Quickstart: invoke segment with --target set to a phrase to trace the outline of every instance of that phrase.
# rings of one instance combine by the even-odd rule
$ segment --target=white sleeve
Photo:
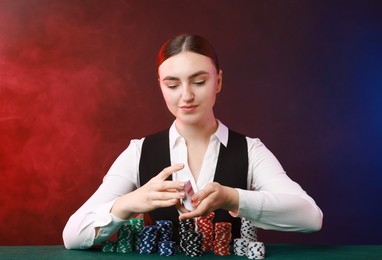
[[[94,194],[70,217],[63,231],[63,238],[65,247],[69,249],[85,249],[105,240],[113,234],[125,221],[117,218],[110,213],[110,211],[116,199],[121,196],[136,189],[138,185],[139,179],[138,172],[140,155],[143,139],[138,140],[132,140],[127,149],[120,154],[111,167],[103,179],[102,183]],[[95,237],[95,228],[99,228],[97,237]]]
[[[249,164],[248,181],[249,185],[248,190],[237,189],[239,193],[239,208],[237,215],[250,219],[258,228],[286,231],[310,232],[319,230],[322,225],[323,214],[312,198],[295,182],[289,178],[276,158],[265,146],[259,139],[252,139],[247,137],[248,146]]]

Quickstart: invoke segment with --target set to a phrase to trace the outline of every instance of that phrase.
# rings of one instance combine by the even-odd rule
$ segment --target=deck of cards
[[[192,211],[194,209],[192,205],[191,200],[192,196],[196,193],[195,192],[193,188],[190,180],[188,180],[185,184],[184,191],[185,189],[186,197],[183,201],[184,206],[187,210]]]

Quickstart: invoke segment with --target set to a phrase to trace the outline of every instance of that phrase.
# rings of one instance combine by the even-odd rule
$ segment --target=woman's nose
[[[186,84],[183,88],[182,93],[182,99],[186,101],[189,101],[193,99],[194,98],[194,94],[192,89],[191,86],[187,85]]]

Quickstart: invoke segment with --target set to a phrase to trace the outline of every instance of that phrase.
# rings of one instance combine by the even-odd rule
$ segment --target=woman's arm
[[[142,142],[138,141],[134,141],[130,145],[116,160],[105,177],[102,184],[89,200],[75,213],[71,216],[63,232],[64,243],[67,249],[86,249],[105,240],[115,233],[120,226],[125,223],[127,219],[136,214],[148,212],[158,208],[171,206],[176,204],[184,195],[183,188],[185,183],[176,181],[165,181],[174,172],[182,169],[185,166],[181,164],[170,166],[166,168],[144,185],[138,188],[138,167]]]
[[[104,178],[103,182],[94,194],[70,217],[63,231],[63,238],[66,249],[83,249],[88,248],[101,241],[105,240],[115,232],[125,221],[109,213],[117,198],[137,188],[138,182],[138,164],[140,156],[140,151],[142,140],[133,140],[125,151],[123,151],[113,164]]]
[[[237,216],[244,217],[250,220],[258,227],[265,229],[270,229],[284,231],[292,231],[307,232],[316,231],[320,229],[322,225],[323,214],[314,201],[299,185],[288,177],[278,161],[272,153],[257,139],[247,138],[248,146],[249,165],[248,176],[248,190],[236,189],[231,187],[223,186],[218,183],[211,183],[194,195],[192,200],[194,204],[195,210],[181,214],[179,218],[184,219],[205,215],[216,209],[224,209],[230,211],[232,215]],[[232,173],[232,178],[235,178],[235,173]]]
[[[239,195],[239,204],[238,215],[249,219],[257,226],[264,229],[287,231],[309,232],[321,229],[323,216],[322,212],[311,197],[302,189],[300,185],[290,179],[287,175],[277,159],[265,146],[259,139],[246,138],[248,142],[249,166],[248,183],[251,184],[248,191],[238,189]]]

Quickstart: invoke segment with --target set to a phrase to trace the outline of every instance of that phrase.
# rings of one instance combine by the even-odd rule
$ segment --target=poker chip
[[[129,219],[128,224],[132,226],[134,231],[134,235],[133,240],[134,250],[138,251],[139,250],[141,233],[143,229],[144,225],[144,221],[143,218],[131,218],[133,219]]]
[[[224,256],[230,255],[231,253],[230,249],[231,249],[230,243],[232,238],[232,231],[231,233],[232,228],[232,224],[229,222],[216,222],[215,225],[215,238],[213,242],[213,251],[215,255]]]
[[[116,242],[114,241],[105,241],[101,243],[102,251],[103,252],[108,253],[112,253],[116,252]]]
[[[198,256],[202,256],[203,254],[202,244],[203,240],[203,235],[201,232],[197,231],[187,231],[186,233],[187,237],[185,238],[186,240],[186,244],[183,246],[185,247],[184,251],[187,256],[195,257]]]
[[[156,252],[161,256],[174,256],[177,251],[181,251],[187,256],[193,257],[202,256],[204,252],[211,251],[216,255],[221,256],[226,256],[231,255],[232,225],[230,222],[213,222],[215,215],[214,211],[207,216],[200,217],[196,219],[179,220],[179,232],[180,244],[178,245],[172,240],[173,230],[173,223],[169,220],[157,220],[153,226],[144,226],[143,219],[132,219],[128,221],[118,230],[116,241],[108,241],[102,242],[102,252],[119,253],[128,253],[135,250],[142,254],[151,254]],[[265,248],[264,243],[257,241],[256,227],[248,220],[242,217],[240,230],[241,238],[233,239],[233,253],[237,256],[246,256],[250,259],[264,259],[265,255]]]
[[[158,241],[171,241],[172,239],[172,228],[173,226],[172,221],[168,220],[159,220],[155,222],[155,225],[159,227],[159,234]]]
[[[153,226],[144,226],[144,227],[141,233],[140,242],[139,253],[142,254],[149,254],[153,253],[157,251],[157,240],[159,231],[159,227],[155,225],[151,225]]]
[[[180,237],[179,250],[181,252],[185,252],[186,250],[187,240],[188,236],[188,232],[193,231],[194,231],[196,226],[195,219],[188,219],[184,220],[180,220],[179,223],[179,239]]]
[[[241,217],[241,225],[240,234],[241,238],[245,238],[250,240],[251,241],[257,241],[257,232],[256,228],[253,223],[249,220],[243,217],[242,219]]]
[[[203,252],[211,251],[213,250],[214,232],[214,227],[213,220],[215,216],[215,212],[211,212],[208,216],[202,217],[197,218],[196,222],[198,231],[202,232],[203,236],[203,240],[202,247]]]
[[[248,242],[249,244],[250,240],[245,238],[237,238],[235,239],[234,240],[234,244],[233,242],[234,248],[234,254],[240,256],[246,256],[247,254]]]
[[[133,239],[134,237],[134,230],[133,226],[127,223],[127,224],[121,226],[117,233],[116,252],[119,253],[128,253],[133,251],[134,249]]]
[[[249,242],[247,250],[247,257],[250,259],[264,259],[265,257],[265,247],[263,242],[258,242],[253,241]]]
[[[159,220],[155,222],[155,225],[149,226],[144,226],[143,218],[131,218],[117,230],[117,239],[114,241],[105,241],[101,243],[102,248],[102,252],[119,253],[129,253],[133,251],[139,251],[140,254],[150,254],[156,252],[160,255],[167,256],[171,256],[175,255],[176,249],[176,242],[171,241],[172,235],[172,222],[169,220]],[[194,223],[187,221],[186,223],[189,228],[195,227]]]
[[[173,241],[162,241],[158,243],[158,251],[159,255],[164,256],[171,256],[175,255],[176,249],[176,243]]]

